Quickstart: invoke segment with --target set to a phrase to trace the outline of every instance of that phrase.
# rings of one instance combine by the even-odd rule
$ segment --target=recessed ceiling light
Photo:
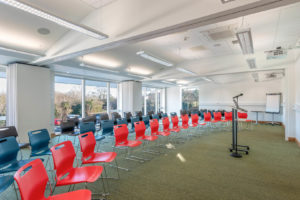
[[[50,34],[50,30],[46,28],[40,28],[37,30],[39,34],[40,33],[42,35],[46,35]]]
[[[185,80],[180,80],[176,82],[178,83],[176,84],[182,84],[180,85],[188,84],[190,82]]]
[[[228,3],[236,0],[221,0],[221,1],[223,4]]]
[[[87,63],[99,66],[113,68],[119,67],[122,64],[120,63],[119,62],[112,59],[99,56],[93,55],[87,55],[85,56],[84,56],[82,60]]]
[[[135,74],[145,75],[149,75],[153,72],[149,70],[144,68],[133,66],[131,66],[126,69],[127,71]]]
[[[108,38],[108,36],[95,30],[83,25],[79,25],[56,16],[41,10],[15,0],[0,0],[0,2],[18,9],[31,14],[52,22],[69,29],[77,31],[84,34],[88,35],[97,39],[103,39]]]

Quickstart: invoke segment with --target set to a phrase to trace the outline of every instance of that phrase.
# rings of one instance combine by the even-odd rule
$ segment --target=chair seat
[[[158,139],[158,136],[152,136],[154,135],[148,136],[146,135],[144,139],[145,140],[150,141],[154,141]]]
[[[88,164],[102,162],[112,162],[115,158],[117,155],[117,153],[113,152],[107,152],[103,153],[94,153],[94,154],[89,156],[89,157],[86,158],[88,159],[83,159],[83,164]]]
[[[252,120],[245,120],[245,122],[252,122]]]
[[[180,132],[180,128],[173,128],[169,130],[172,132],[176,132],[176,133]]]
[[[228,120],[221,120],[221,122],[228,122]]]
[[[21,160],[9,165],[8,166],[8,167],[0,169],[0,174],[5,173],[13,172],[16,171],[23,166],[28,163],[36,159],[29,159],[27,160]],[[45,160],[41,158],[38,159],[41,159],[43,161]]]
[[[96,141],[100,141],[105,139],[105,136],[101,135],[96,135],[95,138]]]
[[[210,121],[213,123],[217,123],[221,121],[215,120]]]
[[[14,180],[13,176],[7,175],[9,176],[0,176],[0,193],[1,193],[7,189],[9,187],[10,187],[11,184],[13,184]]]
[[[143,143],[140,141],[135,140],[133,141],[129,141],[126,143],[117,144],[114,146],[122,146],[125,147],[123,146],[127,147],[125,146],[130,147],[135,147],[140,145]]]
[[[91,200],[92,196],[92,195],[91,191],[87,190],[79,190],[75,191],[62,194],[60,194],[48,197],[47,200],[70,200],[68,199],[77,200]]]
[[[208,124],[206,123],[200,123],[198,124],[202,126]]]
[[[198,125],[198,123],[194,123],[189,126],[193,127],[197,127]]]
[[[49,150],[51,149],[46,149],[48,150],[44,150],[39,152],[32,152],[30,156],[30,157],[43,156],[48,155],[52,155],[51,151]]]
[[[103,170],[103,167],[101,166],[87,166],[85,167],[81,167],[75,168],[65,173],[67,174],[68,172],[68,175],[62,179],[60,178],[64,176],[62,176],[57,179],[57,186],[61,186],[73,184],[82,183],[89,182],[87,183],[95,182],[100,176]]]
[[[183,129],[188,129],[190,127],[188,125],[184,125],[184,126],[179,127]]]
[[[164,136],[168,136],[172,133],[168,132],[162,131],[164,132],[158,132],[159,135]]]

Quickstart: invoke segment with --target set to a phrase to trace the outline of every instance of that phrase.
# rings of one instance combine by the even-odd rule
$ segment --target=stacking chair
[[[44,195],[49,179],[46,171],[41,160],[37,159],[20,168],[16,173],[14,177],[19,187],[21,198],[23,200],[70,200],[68,199],[77,200],[91,200],[92,194],[91,196],[91,191],[87,190],[79,190],[62,194],[55,195],[46,197]]]
[[[160,119],[158,114],[153,114],[152,117],[152,119],[157,119],[159,122],[159,118]]]
[[[177,113],[176,112],[172,112],[170,113],[171,117],[176,116],[177,116]]]
[[[150,120],[150,123],[151,135],[167,136],[171,135],[170,134],[170,132],[160,132],[159,129],[159,123],[157,119],[152,119],[154,120]]]
[[[96,124],[97,123],[97,119],[96,115],[90,115],[92,116],[87,116],[81,120],[83,121],[81,122],[94,122]]]
[[[128,120],[125,118],[119,118],[121,119],[117,119],[117,125],[124,124],[128,125]]]
[[[162,117],[160,118],[164,118],[168,117],[168,114],[166,113],[162,113],[161,115]]]
[[[2,174],[16,171],[24,165],[32,161],[34,159],[21,160],[17,160],[17,156],[20,149],[15,137],[13,136],[9,136],[11,137],[1,138],[0,141],[0,174]]]
[[[170,126],[170,122],[168,117],[164,117],[162,121],[163,121],[163,131],[166,132],[178,132],[181,130],[177,128],[172,128],[171,130]]]
[[[79,132],[75,132],[75,121],[71,120],[69,120],[65,122],[63,120],[60,125],[61,129],[61,133],[58,138],[58,142],[57,143],[61,142],[60,141],[60,137],[62,136],[66,136],[67,139],[66,140],[70,137],[73,137],[74,138],[73,142],[75,145],[76,141],[76,136],[78,136]]]
[[[85,183],[85,188],[87,188],[87,183],[91,183],[97,181],[101,175],[103,170],[103,166],[90,166],[80,167],[76,155],[74,148],[71,141],[64,141],[64,142],[54,145],[51,149],[54,165],[54,169],[56,172],[56,176],[55,178],[56,182],[56,186],[65,186],[69,185],[71,189],[71,185],[76,186],[74,184]],[[103,179],[102,180],[103,188],[104,192],[106,191]],[[76,167],[73,167],[75,158],[77,162]]]
[[[115,125],[114,128],[115,144],[113,148],[124,148],[128,151],[127,152],[125,159],[130,160],[141,162],[144,162],[144,159],[133,155],[131,155],[131,149],[139,146],[143,143],[142,142],[137,140],[128,140],[128,138],[129,132],[126,124],[123,124],[119,125]]]
[[[102,131],[102,135],[113,136],[113,132],[114,122],[113,120],[102,120],[101,123]]]
[[[49,144],[51,140],[47,129],[39,129],[41,130],[36,130],[28,132],[28,135],[31,148],[31,153],[30,157],[37,157],[46,156],[48,157],[45,165],[46,169],[48,164],[50,155],[52,154],[49,147]]]
[[[108,113],[104,112],[102,113],[100,113],[100,121],[107,120],[109,120],[109,116]]]
[[[189,118],[187,114],[183,114],[185,115],[181,115],[182,124],[181,128],[184,129],[188,129],[189,127]]]
[[[175,132],[179,132],[181,130],[179,126],[179,120],[177,116],[178,115],[174,115],[172,116],[171,114],[172,128],[174,130],[178,130]]]
[[[114,124],[117,124],[117,119],[120,119],[121,117],[121,116],[118,112],[114,112],[110,115],[112,116],[112,120],[114,121]]]
[[[124,117],[127,121],[127,125],[129,123],[131,123],[131,119],[132,115],[131,112],[124,112]]]
[[[211,117],[211,113],[209,112],[205,112],[203,113],[204,115],[204,122],[210,125],[211,127],[211,119],[212,121]]]
[[[6,176],[0,176],[0,200],[1,198],[1,193],[5,191],[7,189],[12,185],[13,185],[15,190],[17,199],[18,199],[17,192],[14,184],[12,183],[14,183],[14,179],[13,176],[9,175],[4,175]]]
[[[92,132],[89,132],[79,135],[79,138],[82,155],[81,160],[82,160],[82,164],[87,164],[104,163],[102,164],[110,163],[114,160],[116,165],[109,165],[115,167],[116,167],[118,180],[120,177],[118,169],[118,165],[116,159],[117,153],[113,152],[100,152],[102,153],[95,152],[96,141]],[[104,165],[104,171],[106,175],[106,178],[108,178],[107,175],[106,170]]]
[[[198,114],[195,114],[195,113],[191,115],[192,122],[191,126],[194,127],[198,127],[199,123],[199,118]]]
[[[139,117],[139,121],[142,121],[143,114],[142,111],[136,111],[135,114],[136,117]]]
[[[92,132],[94,135],[96,141],[101,141],[105,139],[105,136],[104,135],[96,134],[96,130],[95,123],[93,122],[81,122],[80,125],[80,134],[82,134],[88,132]]]
[[[221,122],[222,118],[221,113],[219,112],[215,112],[213,113],[214,119],[210,122],[215,125],[212,127],[217,128],[218,123]]]
[[[252,124],[252,120],[248,120],[248,115],[249,114],[245,113],[238,112],[238,116],[239,120],[245,124],[249,125],[248,126],[247,128],[249,128]]]
[[[149,128],[149,123],[150,119],[149,116],[144,116],[143,115],[142,120],[144,123],[146,127],[146,129]]]
[[[134,123],[140,121],[140,119],[137,115],[136,117],[132,117],[131,120],[131,131],[135,131],[134,130],[135,126],[134,128]]]

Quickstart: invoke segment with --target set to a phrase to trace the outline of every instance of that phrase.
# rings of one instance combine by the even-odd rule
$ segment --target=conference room
[[[298,200],[300,183],[300,83],[300,0],[170,0],[158,1],[136,0],[53,0],[49,1],[35,0],[0,0],[0,75],[0,200],[76,200],[111,199],[116,200],[155,199],[174,200],[178,199],[271,200]]]

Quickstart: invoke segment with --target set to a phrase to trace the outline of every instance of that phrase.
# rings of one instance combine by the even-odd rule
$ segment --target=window
[[[155,112],[155,103],[156,103],[155,99],[156,93],[156,89],[152,88],[146,88],[146,113],[150,112],[151,111]]]
[[[69,78],[56,76],[55,79],[55,118],[57,118],[65,120],[66,117],[71,115],[80,117],[82,112],[82,91],[81,80],[79,79]]]
[[[107,112],[107,84],[106,82],[102,82],[86,80],[85,97],[85,106],[86,116],[87,116],[103,112]]]
[[[146,89],[148,88],[142,87],[142,111],[145,116],[146,111],[145,108],[146,110],[145,106],[146,96]]]
[[[117,91],[118,93],[117,84],[115,83],[110,83],[110,107],[111,111],[116,112],[117,110]]]
[[[6,84],[6,73],[5,68],[1,68],[0,66],[0,127],[5,126],[6,124],[6,92],[7,88]]]
[[[185,110],[189,110],[193,108],[199,108],[199,90],[197,89],[190,89],[184,88],[186,89],[182,89],[182,109]]]

